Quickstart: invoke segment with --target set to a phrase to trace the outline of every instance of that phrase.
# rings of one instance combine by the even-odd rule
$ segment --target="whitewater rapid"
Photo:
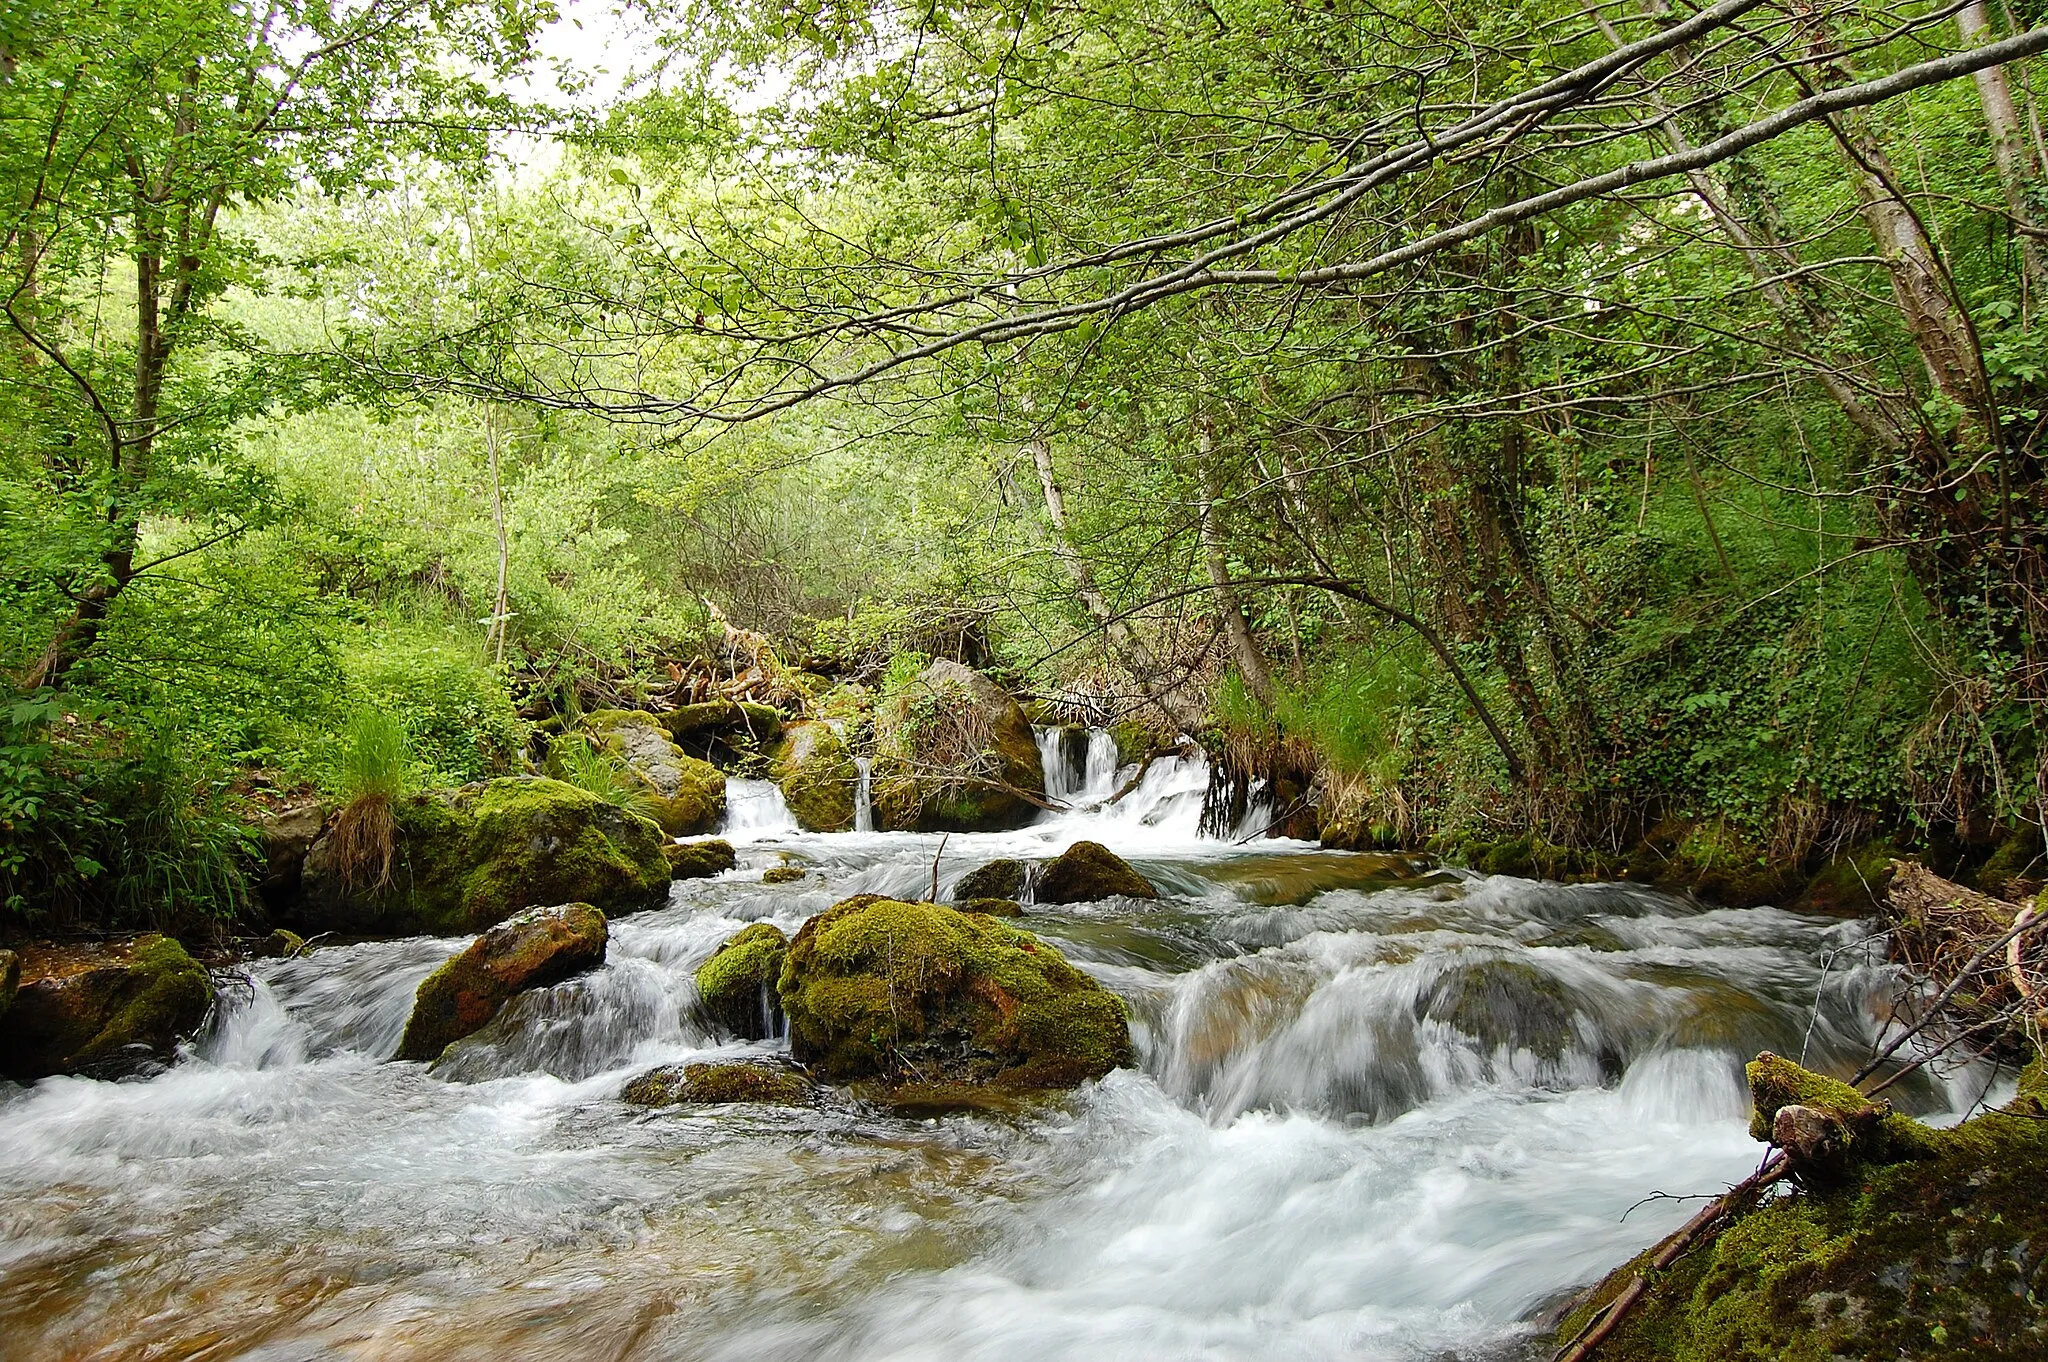
[[[298,960],[255,962],[225,996],[217,1026],[180,1065],[148,1081],[0,1085],[0,1357],[844,1359],[1471,1359],[1518,1355],[1538,1312],[1670,1230],[1709,1194],[1754,1169],[1740,1064],[1765,1047],[1838,1071],[1855,1065],[1885,1025],[1896,978],[1864,943],[1869,926],[1771,909],[1715,910],[1626,886],[1564,886],[1442,872],[1399,859],[1197,837],[1185,770],[1163,770],[1146,806],[1101,807],[1113,787],[1091,753],[1059,775],[1074,810],[1006,835],[803,834],[756,788],[734,803],[741,866],[721,879],[676,884],[667,908],[615,920],[603,968],[521,998],[436,1067],[390,1062],[417,983],[465,939],[419,939],[330,947]],[[1025,922],[1130,1003],[1141,1065],[1021,1114],[907,1119],[837,1098],[814,1109],[629,1107],[617,1097],[626,1079],[655,1064],[778,1049],[721,1041],[693,1017],[693,969],[742,924],[769,920],[787,930],[851,892],[925,893],[998,854],[1040,859],[1086,834],[1128,855],[1169,898],[1034,910]],[[1889,1092],[1910,1110],[1957,1115],[1979,1095],[1962,1076],[1904,1082]],[[761,871],[788,861],[809,872],[795,885],[761,884]]]

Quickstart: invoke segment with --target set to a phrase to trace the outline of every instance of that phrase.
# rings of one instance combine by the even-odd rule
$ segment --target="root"
[[[396,825],[390,799],[381,793],[359,797],[343,808],[337,816],[331,839],[331,850],[345,889],[378,893],[392,884],[395,855]]]

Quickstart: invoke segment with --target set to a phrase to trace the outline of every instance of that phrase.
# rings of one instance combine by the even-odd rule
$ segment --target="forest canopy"
[[[644,0],[617,13],[499,0],[244,3],[240,0],[47,0],[0,14],[0,868],[8,915],[127,922],[234,913],[253,890],[251,809],[282,789],[351,797],[366,722],[391,728],[404,784],[439,787],[530,767],[578,713],[669,698],[743,634],[764,640],[787,709],[828,715],[837,687],[884,691],[935,656],[979,666],[1056,718],[1208,747],[1226,781],[1278,792],[1276,828],[1346,846],[1521,849],[1540,870],[1611,871],[1650,850],[1765,876],[1870,845],[1925,848],[1986,883],[2039,879],[2048,765],[2048,490],[2042,461],[2048,147],[2032,84],[2048,34],[2027,9],[1988,3],[1355,3],[1351,0],[1007,0],[917,4]]]

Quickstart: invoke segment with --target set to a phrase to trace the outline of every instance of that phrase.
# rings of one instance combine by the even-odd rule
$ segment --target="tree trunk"
[[[1993,158],[2005,197],[2019,231],[2018,244],[2029,301],[2038,309],[2048,288],[2048,266],[2039,240],[2031,232],[2037,226],[2026,193],[2038,174],[2003,66],[1992,66],[1972,74],[1991,138]],[[1959,32],[1966,46],[1979,46],[1990,39],[1990,26],[1983,0],[1970,0],[1955,14]]]
[[[1200,535],[1207,572],[1238,670],[1248,689],[1266,712],[1271,713],[1275,695],[1268,667],[1234,587],[1218,518],[1218,478],[1214,463],[1214,437],[1211,419],[1204,415],[1195,418],[1198,453],[1198,472],[1202,487],[1200,505]]]

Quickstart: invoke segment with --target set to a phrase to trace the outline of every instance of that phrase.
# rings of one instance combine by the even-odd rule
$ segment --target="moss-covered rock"
[[[1034,897],[1039,903],[1060,904],[1096,901],[1120,896],[1155,900],[1160,895],[1153,884],[1101,844],[1090,841],[1081,841],[1074,844],[1043,869],[1034,890]]]
[[[1882,904],[1893,875],[1892,862],[1901,852],[1890,842],[1874,842],[1843,852],[1831,858],[1812,876],[1794,904],[1799,910],[1853,916],[1869,915]]]
[[[972,914],[981,914],[999,917],[1018,917],[1026,915],[1022,905],[1014,899],[999,897],[976,897],[961,901],[958,905],[961,911]]]
[[[169,1061],[179,1040],[197,1030],[214,1002],[214,991],[206,971],[174,939],[150,933],[127,941],[28,948],[19,960],[18,985],[0,1023],[0,1074],[24,1083],[59,1072],[109,1078],[145,1070]]]
[[[1015,700],[983,675],[959,663],[944,659],[930,664],[905,690],[890,696],[876,708],[872,798],[877,827],[887,830],[950,831],[998,831],[1022,827],[1035,820],[1043,806],[1045,786],[1041,757],[1029,721]]]
[[[684,754],[654,715],[638,711],[602,710],[585,715],[582,727],[644,784],[653,820],[670,836],[690,836],[714,831],[723,816],[725,808],[725,775],[709,763]]]
[[[789,944],[781,930],[768,923],[754,923],[732,936],[695,972],[702,1011],[718,1025],[745,1039],[765,1039],[781,1034],[782,1013],[776,990]]]
[[[1022,894],[1026,880],[1026,868],[1020,861],[999,858],[965,874],[953,888],[952,898],[957,902],[982,898],[1015,899]]]
[[[800,882],[806,878],[808,873],[804,867],[795,865],[786,865],[769,868],[762,873],[762,884],[776,885]]]
[[[1575,1036],[1571,1000],[1563,985],[1548,974],[1520,960],[1490,959],[1457,966],[1437,977],[1416,999],[1417,1016],[1443,1023],[1490,1049],[1529,1050],[1541,1059],[1556,1061],[1571,1047]]]
[[[807,921],[789,947],[779,982],[793,1056],[834,1081],[992,1084],[1017,1089],[1065,1088],[1134,1061],[1124,1004],[1035,936],[997,920],[930,903],[907,903],[865,894],[848,900]]]
[[[529,906],[585,901],[612,917],[664,904],[671,875],[662,849],[667,840],[654,823],[565,783],[540,778],[503,778],[402,800],[394,809],[398,831],[393,881],[380,891],[347,884],[334,865],[326,837],[307,854],[305,895],[280,915],[299,932],[353,935],[459,934],[481,930]]]
[[[551,984],[603,963],[609,930],[603,914],[590,904],[574,903],[528,910],[490,928],[421,983],[396,1056],[403,1060],[432,1060],[449,1045],[484,1027],[517,992]]]
[[[844,739],[827,723],[816,721],[790,724],[773,755],[771,770],[795,819],[805,829],[818,832],[847,831],[854,825],[859,772],[851,751]]]
[[[662,848],[673,879],[709,878],[733,869],[737,863],[736,852],[729,842],[721,839],[707,839],[686,843],[669,843]]]
[[[776,741],[782,729],[783,716],[772,707],[746,701],[714,700],[684,706],[658,717],[661,724],[679,744],[688,738],[739,731],[756,744],[766,745]]]
[[[722,1063],[704,1062],[658,1068],[629,1081],[621,1094],[622,1100],[635,1105],[661,1107],[682,1104],[752,1104],[795,1106],[807,1105],[815,1099],[816,1086],[795,1067],[766,1060]]]
[[[1747,1209],[1724,1233],[1647,1276],[1647,1292],[1594,1354],[1598,1362],[1889,1362],[1893,1359],[2035,1359],[2048,1355],[2048,1255],[2048,1202],[2038,1191],[2048,1175],[2048,1120],[2023,1078],[2021,1096],[2005,1110],[1979,1115],[1950,1131],[1929,1130],[1894,1116],[1872,1152],[1897,1153],[1902,1138],[1912,1158],[1859,1162],[1854,1175]],[[1790,1109],[1845,1111],[1873,1105],[1852,1089],[1767,1055],[1752,1068],[1761,1128]],[[1646,1266],[1648,1252],[1583,1297],[1559,1328],[1559,1342],[1578,1334],[1592,1313],[1624,1290]]]

